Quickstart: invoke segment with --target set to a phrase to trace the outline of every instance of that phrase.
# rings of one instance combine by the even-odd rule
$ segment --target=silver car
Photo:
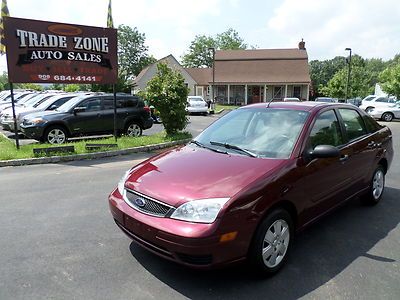
[[[391,122],[394,119],[400,119],[400,102],[389,106],[385,106],[377,107],[367,112],[373,117],[373,118],[382,120],[383,121]]]

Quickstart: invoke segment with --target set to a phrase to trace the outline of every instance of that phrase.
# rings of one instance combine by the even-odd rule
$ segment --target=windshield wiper
[[[214,141],[210,141],[210,143],[211,145],[222,146],[226,148],[227,149],[231,149],[239,151],[246,154],[251,157],[258,157],[258,155],[248,150],[242,148],[238,146],[226,143],[223,143]]]
[[[207,146],[195,140],[191,140],[190,143],[192,143],[198,146],[218,153],[229,154],[225,151],[222,151],[211,147],[207,147]]]

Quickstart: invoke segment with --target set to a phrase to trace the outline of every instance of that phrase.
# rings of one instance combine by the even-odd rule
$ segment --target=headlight
[[[230,198],[214,198],[212,199],[196,200],[188,202],[183,204],[175,210],[171,216],[171,218],[176,219],[193,222],[200,223],[213,223],[217,216],[223,206]]]
[[[130,173],[130,170],[126,171],[122,178],[120,180],[118,184],[118,190],[119,192],[123,197],[124,193],[124,188],[125,182],[127,179]]]

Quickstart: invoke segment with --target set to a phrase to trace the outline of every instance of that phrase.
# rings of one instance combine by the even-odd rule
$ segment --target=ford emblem
[[[145,207],[146,202],[145,201],[144,199],[140,198],[136,198],[135,201],[134,201],[137,206],[141,208]]]

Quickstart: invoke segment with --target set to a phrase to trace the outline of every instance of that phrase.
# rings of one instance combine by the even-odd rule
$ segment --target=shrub
[[[168,135],[170,135],[182,130],[186,127],[188,121],[185,108],[186,108],[187,98],[189,91],[184,82],[183,76],[176,70],[170,69],[166,63],[160,63],[156,66],[158,70],[156,76],[151,79],[148,83],[145,92],[145,98],[149,100],[150,104],[155,106],[155,107],[159,112],[165,129]]]

